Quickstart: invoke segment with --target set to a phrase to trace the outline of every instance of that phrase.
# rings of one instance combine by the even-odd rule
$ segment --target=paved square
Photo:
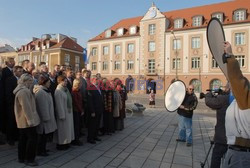
[[[55,144],[48,144],[50,151],[48,157],[36,157],[39,164],[38,167],[51,168],[59,167],[68,168],[78,168],[87,167],[96,168],[105,167],[109,168],[116,167],[123,168],[127,167],[136,168],[142,167],[149,168],[154,168],[158,167],[165,168],[199,168],[201,160],[203,162],[210,146],[210,142],[209,137],[213,137],[215,120],[214,113],[205,106],[203,102],[200,102],[193,117],[193,146],[187,147],[184,143],[176,142],[178,131],[177,113],[168,113],[163,107],[159,106],[156,108],[147,108],[143,115],[130,115],[129,113],[125,121],[125,129],[122,131],[118,131],[111,136],[103,136],[101,141],[94,145],[86,143],[86,137],[83,137],[84,143],[83,147],[72,147],[66,151],[57,151],[55,148]],[[21,168],[26,166],[17,162],[17,144],[14,148],[7,145],[4,145],[0,147],[0,168]],[[163,100],[159,100],[157,104],[162,104]],[[146,105],[146,100],[141,99],[140,102],[144,102]],[[128,107],[132,102],[133,101],[128,101]],[[209,163],[205,164],[207,168]],[[210,162],[211,155],[209,159]]]

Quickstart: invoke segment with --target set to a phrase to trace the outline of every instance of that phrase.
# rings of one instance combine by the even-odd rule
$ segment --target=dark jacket
[[[197,106],[198,103],[197,98],[195,95],[196,94],[191,94],[191,95],[186,92],[186,93],[183,103],[180,105],[182,105],[187,109],[182,109],[178,108],[177,113],[182,116],[189,118],[192,118],[193,114],[193,110],[195,110]]]
[[[211,108],[216,110],[216,118],[217,120],[215,128],[214,142],[222,144],[227,144],[225,126],[225,119],[226,111],[229,105],[229,93],[227,93],[221,94],[217,96],[213,96],[211,92],[205,95],[205,102],[207,106]]]

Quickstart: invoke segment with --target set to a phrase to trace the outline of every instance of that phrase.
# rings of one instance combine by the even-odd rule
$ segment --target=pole
[[[177,39],[173,30],[171,30],[171,34],[172,34],[176,43],[175,50],[175,67],[176,71],[175,74],[176,72],[175,76],[175,80],[178,80],[178,75],[177,62],[178,51],[177,50]]]

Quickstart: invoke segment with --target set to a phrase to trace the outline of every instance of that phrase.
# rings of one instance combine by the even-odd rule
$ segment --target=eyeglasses
[[[193,91],[195,89],[189,88],[190,91]]]

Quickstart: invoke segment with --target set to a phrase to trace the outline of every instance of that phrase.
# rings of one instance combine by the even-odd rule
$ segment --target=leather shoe
[[[177,142],[187,142],[184,140],[180,139],[176,139]]]
[[[45,156],[43,157],[49,156],[49,154],[45,152],[42,152],[37,154],[39,156]]]
[[[33,166],[31,167],[35,166],[38,166],[38,163],[35,161],[31,162],[26,162],[25,164],[28,166]]]
[[[92,140],[88,140],[87,142],[92,144],[96,144],[96,141]]]
[[[72,145],[77,146],[82,146],[84,144],[82,142],[78,140],[75,140],[71,142]]]
[[[101,141],[101,139],[100,138],[96,138],[93,140],[97,141]]]

